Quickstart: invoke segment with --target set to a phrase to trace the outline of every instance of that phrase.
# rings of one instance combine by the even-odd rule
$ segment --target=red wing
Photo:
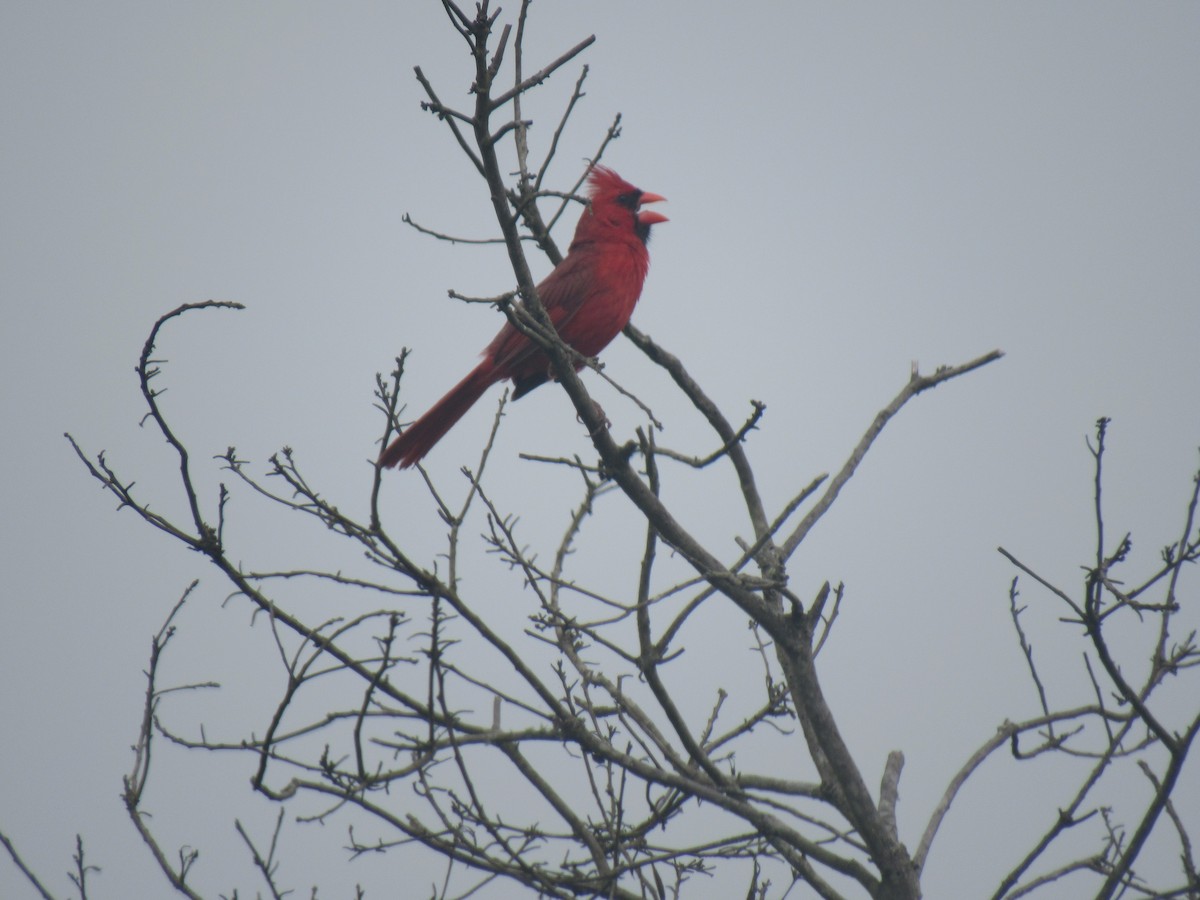
[[[560,336],[583,306],[592,287],[593,278],[587,255],[576,252],[567,256],[537,287],[539,298]],[[515,378],[530,375],[547,365],[545,358],[535,344],[508,323],[484,352],[506,377]]]

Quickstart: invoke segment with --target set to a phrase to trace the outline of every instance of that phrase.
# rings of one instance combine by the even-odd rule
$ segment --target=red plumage
[[[668,220],[656,211],[641,211],[640,206],[666,199],[637,189],[607,167],[594,166],[589,176],[590,207],[582,213],[566,257],[537,287],[539,299],[562,339],[585,357],[596,357],[625,327],[640,296],[649,265],[647,242],[651,226]],[[379,465],[409,467],[422,459],[493,383],[512,379],[515,400],[549,379],[552,375],[550,361],[535,343],[507,322],[482,354],[484,359],[424,415],[409,426],[380,454]]]

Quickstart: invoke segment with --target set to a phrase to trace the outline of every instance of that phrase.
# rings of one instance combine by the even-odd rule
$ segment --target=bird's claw
[[[600,423],[596,429],[589,431],[589,437],[593,438],[603,430],[607,430],[611,427],[611,423],[600,404],[592,399],[593,411]],[[583,423],[583,417],[577,414],[577,421]]]

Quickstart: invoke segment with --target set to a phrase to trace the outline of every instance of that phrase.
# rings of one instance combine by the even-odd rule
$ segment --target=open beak
[[[637,217],[639,223],[646,225],[651,225],[669,221],[666,216],[656,211],[644,210],[639,210]],[[663,202],[667,199],[660,195],[648,192],[643,192],[639,199],[639,208],[644,205],[651,203]]]

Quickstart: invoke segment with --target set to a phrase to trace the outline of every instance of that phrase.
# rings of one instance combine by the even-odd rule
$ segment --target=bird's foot
[[[600,404],[592,399],[593,411],[600,424],[598,425],[596,429],[589,432],[589,437],[594,437],[602,430],[606,430],[611,427],[611,423]],[[583,417],[578,415],[577,420],[583,423]]]

